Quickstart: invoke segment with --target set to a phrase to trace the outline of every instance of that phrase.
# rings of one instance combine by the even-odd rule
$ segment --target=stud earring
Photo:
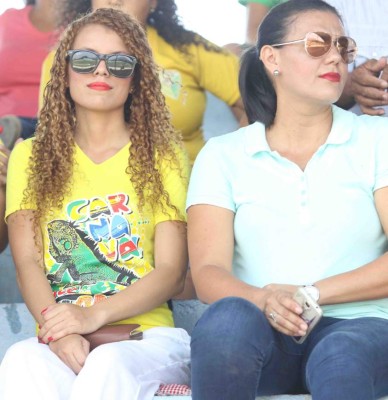
[[[280,73],[279,70],[275,69],[273,72],[273,74],[275,77],[279,76]]]

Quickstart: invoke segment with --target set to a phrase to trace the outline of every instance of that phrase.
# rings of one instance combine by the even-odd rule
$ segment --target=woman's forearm
[[[46,307],[52,304],[55,304],[55,300],[52,291],[51,287],[45,275],[43,268],[33,262],[22,265],[16,265],[16,276],[19,288],[23,298],[29,310],[39,325],[42,325],[43,321],[41,313]]]
[[[43,262],[43,248],[40,237],[40,231],[35,230],[33,226],[33,210],[21,210],[12,214],[8,217],[9,237],[11,250],[15,264],[17,281],[19,286],[20,291],[27,306],[37,322],[40,324],[43,322],[41,315],[42,310],[51,304],[55,304],[55,302],[51,287],[46,277]]]
[[[377,259],[363,266],[351,271],[323,279],[314,284],[320,291],[320,304],[333,304],[379,299],[388,297],[388,252]]]
[[[192,272],[196,289],[199,299],[206,303],[210,304],[225,297],[234,296],[243,298],[255,304],[261,309],[264,307],[265,299],[270,291],[266,289],[256,287],[243,282],[225,269],[214,265],[207,265],[202,267],[193,269]]]
[[[101,326],[106,324],[115,322],[148,312],[159,306],[167,301],[183,290],[185,273],[177,273],[175,268],[166,268],[156,268],[147,275],[125,289],[119,292],[102,302],[100,302],[93,306],[93,312],[99,320]]]

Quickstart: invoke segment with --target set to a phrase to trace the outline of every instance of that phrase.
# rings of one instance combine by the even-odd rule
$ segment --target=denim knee
[[[247,352],[251,354],[253,348],[260,353],[260,348],[268,348],[269,343],[272,339],[271,329],[266,318],[260,309],[252,303],[244,299],[236,297],[229,297],[218,301],[209,306],[194,328],[191,341],[192,357],[197,355],[197,351],[203,353],[206,348],[206,355],[214,354],[218,357],[224,358],[246,357]]]
[[[265,351],[270,351],[269,343],[271,327],[260,309],[248,301],[241,298],[229,297],[212,304],[204,313],[193,330],[191,344],[192,380],[193,400],[212,400],[216,398],[231,399],[243,398],[248,399],[254,399],[256,392]]]
[[[311,352],[306,365],[306,384],[312,394],[318,399],[365,399],[370,398],[367,393],[373,392],[373,378],[370,372],[369,365],[373,362],[368,355],[368,346],[358,337],[357,332],[343,332],[332,332],[325,337],[315,346]]]
[[[362,364],[369,364],[368,349],[368,344],[363,342],[363,341],[356,332],[346,332],[340,331],[338,332],[332,332],[320,340],[311,351],[307,364],[308,369],[313,371],[326,363],[332,366],[339,367],[341,368],[343,374],[354,374],[354,370],[349,371],[354,368],[359,368],[362,370]]]
[[[206,335],[208,339],[215,335],[229,335],[244,334],[251,326],[259,323],[258,316],[262,311],[252,303],[242,298],[236,297],[226,297],[210,305],[201,317],[194,328],[192,335],[192,338],[200,337]],[[248,329],[240,329],[244,327]]]

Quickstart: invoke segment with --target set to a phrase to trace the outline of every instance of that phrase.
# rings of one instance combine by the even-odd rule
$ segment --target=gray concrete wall
[[[0,361],[2,358],[7,348],[12,344],[20,340],[24,339],[33,335],[35,327],[33,319],[24,304],[16,283],[15,271],[9,247],[0,256]]]
[[[15,271],[13,262],[9,247],[0,255],[0,303],[18,303],[23,301],[17,286],[16,282]]]

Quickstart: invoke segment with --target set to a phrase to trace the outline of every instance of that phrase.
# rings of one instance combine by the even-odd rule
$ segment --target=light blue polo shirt
[[[235,244],[233,266],[234,274],[243,281],[259,287],[272,283],[279,283],[300,285],[313,283],[323,278],[352,270],[374,260],[388,250],[387,238],[383,231],[374,203],[374,191],[388,185],[388,118],[360,116],[333,106],[333,126],[325,144],[318,149],[303,171],[295,164],[269,148],[266,138],[264,125],[256,123],[232,133],[209,140],[196,159],[191,177],[186,207],[197,204],[209,204],[232,210],[235,214],[234,224]],[[343,318],[351,318],[363,316],[376,316],[388,319],[388,299],[373,301],[342,304],[324,307],[325,315]]]

